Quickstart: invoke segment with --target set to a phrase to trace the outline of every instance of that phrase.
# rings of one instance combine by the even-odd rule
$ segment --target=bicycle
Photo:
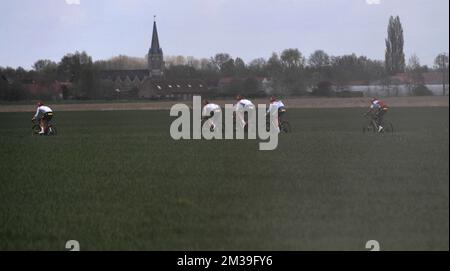
[[[363,127],[363,133],[387,133],[391,134],[394,132],[394,128],[393,124],[389,121],[385,119],[382,120],[379,127],[378,121],[379,122],[376,115],[372,113],[367,113],[363,115],[368,119],[368,121]],[[384,128],[380,132],[379,128],[380,126]]]
[[[39,135],[52,136],[56,136],[57,134],[57,130],[55,126],[52,123],[48,123],[46,128],[43,134],[40,134],[41,128],[39,124],[39,122],[37,122],[34,120],[32,120],[33,125],[32,128],[32,135]]]
[[[279,127],[281,132],[286,133],[290,133],[292,132],[292,128],[290,123],[289,122],[289,121],[282,119],[284,118],[279,118]],[[267,115],[266,120],[266,131],[269,131],[270,129],[270,125],[271,125],[270,121],[270,117],[271,116]]]

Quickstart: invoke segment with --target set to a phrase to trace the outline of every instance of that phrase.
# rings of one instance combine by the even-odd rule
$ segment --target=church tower
[[[163,57],[163,53],[162,48],[160,48],[158,33],[156,23],[156,18],[154,21],[153,29],[153,33],[151,47],[148,54],[148,62],[149,76],[154,78],[155,77],[159,77],[163,76],[164,62]]]

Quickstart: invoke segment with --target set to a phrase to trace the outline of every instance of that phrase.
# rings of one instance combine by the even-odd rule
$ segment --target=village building
[[[372,82],[366,81],[356,81],[350,82],[344,86],[335,86],[335,90],[338,91],[342,90],[346,91],[362,93],[363,96],[409,96],[414,95],[413,91],[416,86],[421,85],[425,87],[429,90],[429,94],[439,96],[446,95],[447,97],[449,93],[448,86],[448,75],[443,81],[443,75],[441,72],[433,71],[420,74],[416,79],[412,74],[406,73],[400,73],[390,77],[385,80]]]
[[[147,99],[163,99],[167,98],[174,99],[190,99],[195,95],[208,95],[208,86],[201,80],[191,80],[193,79],[179,80],[167,79],[164,75],[164,67],[165,67],[163,50],[160,46],[159,38],[156,21],[154,21],[151,45],[148,54],[148,68],[141,70],[107,70],[101,71],[101,80],[121,97]]]

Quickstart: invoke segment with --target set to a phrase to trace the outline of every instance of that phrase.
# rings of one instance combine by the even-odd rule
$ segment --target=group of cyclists
[[[385,102],[377,98],[371,98],[369,110],[366,114],[371,116],[376,125],[378,132],[383,132],[383,119],[389,108]],[[256,108],[254,104],[248,99],[239,94],[236,98],[236,103],[234,107],[236,122],[244,128],[247,126],[247,121],[245,117],[245,112],[254,112]],[[38,102],[36,112],[32,119],[33,122],[39,119],[40,130],[38,135],[45,135],[47,130],[49,122],[52,120],[54,114],[53,110],[42,102]],[[278,114],[278,118],[274,118],[274,126],[280,133],[280,122],[286,113],[287,111],[285,104],[274,96],[271,96],[269,102],[269,107],[266,113],[267,116]],[[212,130],[216,130],[217,126],[214,120],[213,116],[221,111],[221,107],[218,105],[207,100],[205,100],[202,112],[202,117],[210,126]]]
[[[380,99],[376,98],[371,98],[369,110],[365,115],[371,117],[376,126],[376,129],[381,133],[384,129],[383,124],[385,115],[389,109],[386,103]],[[245,112],[254,112],[256,106],[249,100],[238,94],[236,98],[236,102],[234,110],[237,124],[238,122],[242,127],[246,127],[247,123],[245,117]],[[280,124],[283,117],[287,110],[285,104],[280,100],[273,96],[270,99],[269,107],[266,113],[267,116],[278,114],[278,118],[274,118],[273,124],[280,133]],[[203,119],[208,122],[212,130],[216,129],[217,126],[213,119],[214,114],[221,111],[221,107],[218,105],[207,100],[205,100],[202,115]]]
[[[236,103],[234,106],[234,113],[236,124],[241,126],[243,128],[247,127],[248,119],[252,117],[251,115],[245,116],[246,113],[251,114],[256,111],[256,106],[248,99],[240,95],[236,96]],[[279,122],[283,116],[287,111],[285,106],[283,102],[275,97],[273,95],[270,99],[269,107],[266,113],[267,116],[274,115],[278,112],[278,117],[274,119],[274,127],[280,132]],[[217,125],[214,120],[214,115],[221,111],[221,107],[215,103],[211,103],[209,100],[205,100],[202,115],[203,120],[211,127],[211,130],[216,130]]]

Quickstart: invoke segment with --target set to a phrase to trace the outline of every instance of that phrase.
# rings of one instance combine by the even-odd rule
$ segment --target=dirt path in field
[[[118,103],[97,103],[61,104],[49,105],[56,111],[105,111],[128,110],[169,110],[175,103],[184,103],[190,106],[193,101],[144,101],[142,102]],[[301,98],[296,97],[283,100],[289,108],[341,108],[364,107],[368,107],[370,98],[313,98],[309,97]],[[434,96],[428,97],[387,97],[382,99],[391,107],[449,107],[449,97]],[[35,109],[35,105],[31,103],[28,105],[0,105],[0,112],[31,112]],[[221,105],[235,103],[231,99],[229,100],[215,100],[212,101]],[[256,104],[267,104],[267,99],[256,99],[252,101]]]

